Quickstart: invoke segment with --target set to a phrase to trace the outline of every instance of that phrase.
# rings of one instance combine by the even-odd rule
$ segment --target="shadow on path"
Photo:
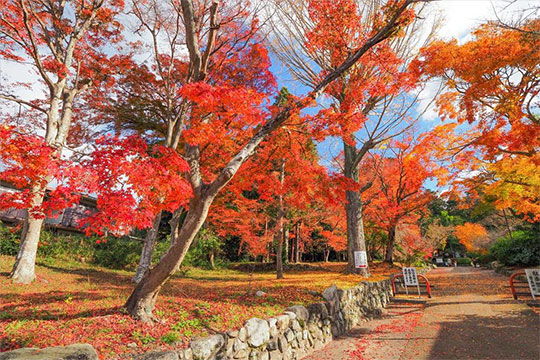
[[[538,316],[530,310],[504,316],[491,317],[472,315],[453,316],[439,324],[438,335],[430,351],[428,359],[465,359],[538,360],[540,355],[540,333]]]

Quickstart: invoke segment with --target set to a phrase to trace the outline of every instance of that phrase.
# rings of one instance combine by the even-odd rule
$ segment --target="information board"
[[[355,268],[367,268],[367,255],[366,251],[354,251],[354,258]]]
[[[540,296],[540,269],[525,269],[525,271],[529,286],[533,299],[536,299],[536,296]]]
[[[403,271],[404,282],[406,286],[415,286],[419,285],[418,280],[416,269],[415,267],[405,267],[404,266]]]

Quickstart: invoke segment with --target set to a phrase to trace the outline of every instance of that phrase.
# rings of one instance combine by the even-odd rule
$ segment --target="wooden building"
[[[82,232],[82,229],[79,225],[81,220],[85,217],[97,211],[96,207],[97,205],[96,198],[89,196],[82,196],[78,204],[58,212],[54,216],[45,218],[45,226],[54,229],[70,232]],[[26,210],[22,209],[15,209],[0,209],[0,221],[10,224],[22,223],[26,216]],[[8,192],[15,192],[19,190],[10,184],[5,182],[0,181],[0,194]]]

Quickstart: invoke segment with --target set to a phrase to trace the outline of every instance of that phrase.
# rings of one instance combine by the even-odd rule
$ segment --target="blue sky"
[[[481,24],[489,20],[494,20],[498,17],[505,19],[514,19],[522,9],[532,7],[536,1],[519,0],[509,5],[509,1],[471,0],[441,0],[434,2],[433,6],[435,10],[433,13],[443,17],[443,22],[438,32],[438,37],[445,40],[456,39],[459,43],[463,43],[471,39],[471,31]],[[307,93],[309,89],[297,81],[293,81],[285,66],[274,56],[272,60],[272,69],[277,78],[279,87],[287,87],[289,91],[296,95],[301,95]],[[342,147],[340,139],[330,138],[318,144],[318,148],[322,163],[327,167],[334,157],[340,154]],[[433,105],[421,118],[417,125],[418,131],[423,132],[427,131],[441,122]],[[424,92],[422,97],[429,100],[434,97],[438,84],[431,84]],[[436,181],[430,180],[424,185],[429,189],[436,191],[441,189],[437,188]],[[313,108],[306,111],[313,114],[318,110]],[[419,115],[413,111],[411,115]]]
[[[462,43],[470,39],[471,30],[487,20],[492,20],[496,18],[496,13],[506,19],[515,17],[521,9],[531,7],[539,0],[517,0],[508,8],[508,1],[473,0],[442,0],[434,2],[434,7],[446,19],[439,32],[440,37],[447,40],[454,38]],[[36,74],[29,66],[10,61],[0,60],[0,89],[4,88],[14,81],[19,81],[33,83],[29,88],[19,88],[13,93],[26,100],[32,100],[43,96],[43,86],[35,82]],[[272,68],[277,77],[279,87],[286,86],[292,93],[300,95],[305,93],[309,90],[298,81],[292,81],[287,69],[274,57]],[[318,146],[322,159],[322,163],[328,164],[332,158],[340,153],[341,149],[340,139],[329,139]],[[422,119],[420,123],[420,129],[426,131],[441,121],[434,110],[428,112]],[[311,109],[306,111],[313,113],[317,109]],[[4,111],[9,110],[3,102]],[[429,90],[425,97],[430,98]],[[430,182],[427,187],[434,187]]]

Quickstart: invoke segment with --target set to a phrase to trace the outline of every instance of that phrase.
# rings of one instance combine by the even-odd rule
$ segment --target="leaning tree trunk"
[[[155,218],[152,226],[148,231],[145,238],[139,264],[137,268],[136,273],[133,278],[133,282],[138,283],[151,266],[151,262],[161,221],[162,213],[160,212]]]
[[[14,265],[10,274],[12,281],[19,284],[30,284],[35,278],[35,265],[39,240],[42,226],[45,218],[37,218],[32,215],[31,212],[27,212],[27,217],[26,217],[18,253]],[[30,208],[34,208],[38,207],[42,204],[44,199],[45,188],[41,188],[33,189],[34,193]]]
[[[348,261],[347,268],[347,273],[354,274],[358,274],[364,277],[370,277],[369,267],[361,268],[355,268],[354,255],[354,251],[366,251],[367,254],[362,215],[362,203],[360,195],[357,191],[349,191],[346,191],[346,202],[345,206],[347,225],[347,257]],[[359,180],[358,172],[358,166],[355,164],[356,150],[357,149],[344,142],[345,164],[344,172],[346,177],[356,182]]]
[[[156,266],[145,273],[140,282],[138,283],[125,304],[126,309],[130,315],[144,322],[153,322],[154,318],[153,313],[155,302],[161,288],[165,282],[178,268],[182,262],[194,238],[206,219],[213,197],[206,196],[202,198],[198,197],[191,199],[189,210],[181,227],[179,226],[181,211],[176,211],[173,215],[171,222],[172,235],[173,239],[171,246]]]
[[[386,262],[392,264],[393,262],[393,254],[395,242],[395,226],[392,226],[388,233],[388,241],[384,262]]]

